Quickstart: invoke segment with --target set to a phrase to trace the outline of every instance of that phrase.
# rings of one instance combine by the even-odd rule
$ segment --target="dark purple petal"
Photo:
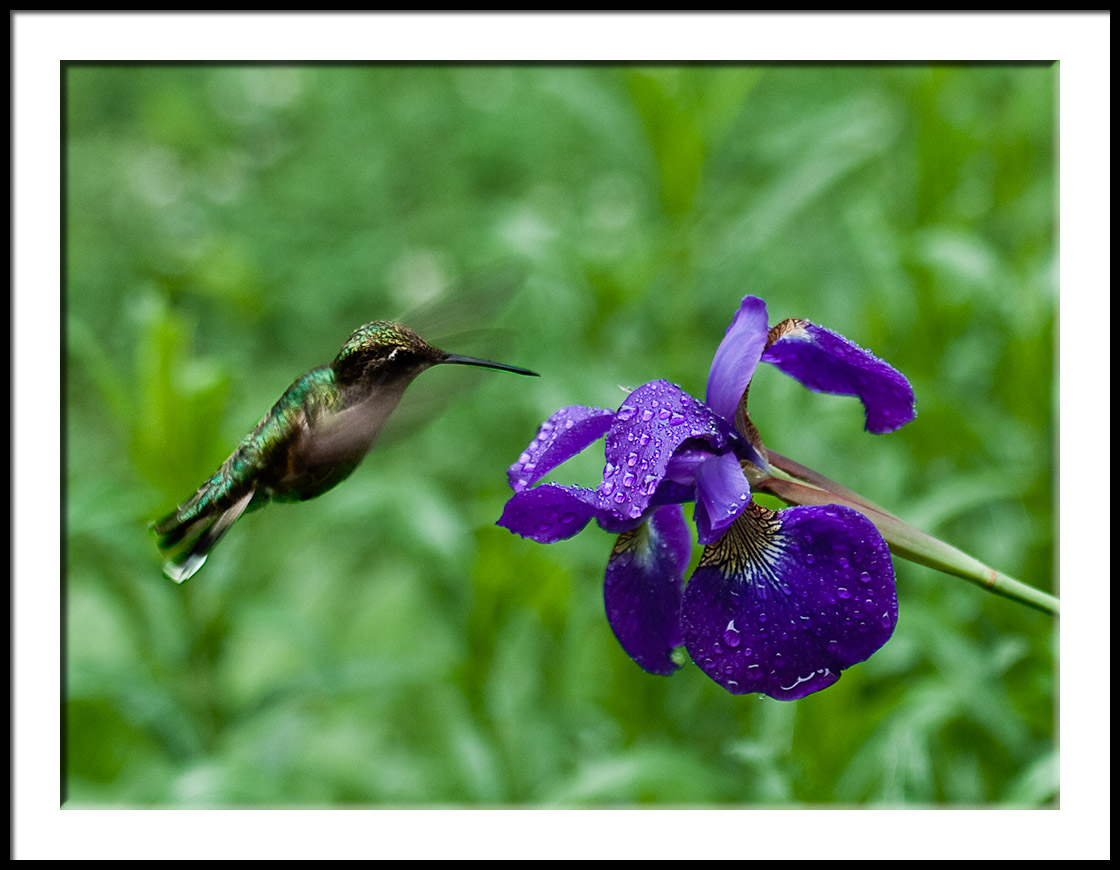
[[[729,421],[733,421],[741,398],[752,378],[754,371],[766,345],[768,333],[767,312],[765,302],[757,297],[748,296],[743,299],[716,352],[709,372],[705,402],[714,412]]]
[[[604,435],[613,421],[614,411],[578,405],[573,405],[559,409],[541,424],[536,437],[507,472],[510,485],[515,491],[520,492],[538,481],[558,465],[580,452],[596,440]]]
[[[695,517],[699,543],[707,545],[716,541],[750,502],[750,486],[735,454],[724,454],[711,457],[696,467],[695,474],[697,487]]]
[[[906,378],[890,365],[837,333],[803,320],[788,320],[774,328],[778,337],[762,356],[763,361],[771,363],[813,391],[858,396],[864,405],[867,431],[878,434],[893,431],[914,419],[916,415],[913,389]]]
[[[795,700],[833,684],[843,669],[865,660],[889,639],[897,621],[897,606],[893,568],[886,544],[869,519],[851,508],[835,505],[790,508],[774,513],[752,503],[718,543],[707,547],[683,594],[682,621],[685,643],[694,662],[715,681],[734,694],[759,692],[781,700]]]
[[[684,571],[690,558],[691,538],[679,504],[657,508],[649,522],[619,536],[607,565],[604,586],[604,599],[608,621],[621,646],[636,663],[648,672],[667,676],[678,667],[671,655],[674,648],[681,645],[680,614]]]
[[[644,512],[665,475],[668,464],[674,453],[686,440],[699,439],[710,444],[713,452],[721,452],[742,441],[727,422],[676,385],[661,380],[645,384],[632,392],[619,409],[607,435],[605,445],[606,464],[602,481],[598,488],[601,508],[611,510],[620,518],[637,518]]]
[[[581,487],[547,483],[532,489],[519,492],[509,499],[497,524],[517,534],[541,543],[551,543],[571,537],[581,531],[596,514],[597,496],[595,491]]]
[[[665,479],[687,485],[695,486],[695,468],[715,455],[713,451],[695,448],[681,448],[674,452],[667,465],[665,473]]]

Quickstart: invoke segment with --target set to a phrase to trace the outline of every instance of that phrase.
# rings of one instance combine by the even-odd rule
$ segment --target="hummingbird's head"
[[[369,384],[399,383],[406,386],[416,375],[434,365],[441,364],[473,365],[535,376],[536,373],[522,368],[446,352],[429,344],[410,328],[392,321],[373,321],[354,331],[331,364],[340,383],[355,383],[363,381]]]
[[[398,380],[408,383],[418,374],[449,355],[430,345],[410,328],[392,321],[374,321],[360,327],[352,333],[332,363],[339,381],[345,383],[363,381],[380,384]]]

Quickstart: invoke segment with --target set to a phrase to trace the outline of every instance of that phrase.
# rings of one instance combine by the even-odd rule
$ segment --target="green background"
[[[766,298],[772,322],[796,315],[835,329],[904,371],[917,392],[918,420],[890,436],[865,434],[858,401],[814,394],[765,365],[751,388],[751,414],[767,445],[841,482],[1002,571],[1045,590],[1055,590],[1056,66],[501,67],[77,66],[65,68],[65,792],[70,806],[453,806],[1057,804],[1055,620],[935,571],[896,559],[900,622],[890,643],[827,690],[793,703],[729,695],[690,664],[668,679],[644,674],[618,647],[603,616],[601,581],[612,537],[593,526],[569,542],[540,546],[493,526],[509,494],[504,473],[552,410],[573,403],[617,407],[623,386],[666,377],[701,397],[713,352],[743,294]],[[533,368],[540,380],[472,369],[438,368],[418,379],[393,431],[346,483],[312,503],[272,506],[241,520],[194,579],[181,588],[164,579],[146,524],[192,493],[300,372],[329,360],[358,324],[406,312],[446,348]],[[557,481],[592,483],[603,462],[598,446],[550,475]],[[524,278],[507,286],[489,266],[518,263]]]

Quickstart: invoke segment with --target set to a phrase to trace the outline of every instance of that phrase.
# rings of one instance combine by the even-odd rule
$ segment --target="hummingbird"
[[[297,378],[220,467],[197,491],[168,515],[150,524],[162,552],[179,551],[163,564],[163,574],[180,584],[200,570],[213,548],[242,514],[261,508],[270,502],[298,502],[317,497],[347,478],[364,458],[412,381],[424,370],[440,364],[472,365],[537,377],[537,373],[515,366],[449,353],[434,347],[409,328],[397,322],[381,320],[368,323],[354,331],[331,363],[314,368]]]

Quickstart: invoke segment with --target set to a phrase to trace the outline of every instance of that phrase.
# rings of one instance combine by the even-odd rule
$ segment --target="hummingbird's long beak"
[[[522,368],[510,365],[454,354],[447,354],[443,359],[439,360],[439,364],[457,364],[477,366],[506,371],[529,376],[539,376],[538,373]]]

